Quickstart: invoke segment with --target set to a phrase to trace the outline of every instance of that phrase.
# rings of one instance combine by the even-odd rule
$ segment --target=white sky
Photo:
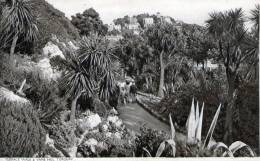
[[[77,13],[82,12],[86,9],[93,7],[99,14],[104,23],[110,24],[113,19],[121,17],[128,15],[132,16],[141,13],[147,13],[154,14],[159,11],[161,14],[173,17],[174,19],[181,20],[187,23],[195,23],[201,25],[203,25],[205,21],[208,17],[208,13],[214,11],[221,11],[226,10],[231,8],[235,8],[242,7],[246,14],[248,14],[250,10],[254,8],[255,4],[260,3],[260,0],[46,0],[51,4],[58,9],[64,12],[69,19],[73,15]]]

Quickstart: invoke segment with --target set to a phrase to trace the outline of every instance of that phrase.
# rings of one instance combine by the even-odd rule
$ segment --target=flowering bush
[[[84,138],[81,143],[78,147],[78,156],[89,157],[93,157],[97,156],[104,157],[128,157],[133,156],[134,149],[135,147],[134,138],[127,130],[120,119],[115,114],[111,114],[113,115],[110,115],[105,119],[97,126],[93,128],[88,128],[87,132],[84,136]]]

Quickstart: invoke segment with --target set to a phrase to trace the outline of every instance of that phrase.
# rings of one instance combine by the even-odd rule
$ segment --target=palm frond
[[[258,3],[253,10],[251,10],[250,14],[251,12],[251,14],[249,18],[249,20],[253,22],[255,28],[259,31],[259,18],[260,6]]]
[[[17,35],[23,37],[24,37],[24,41],[36,41],[38,36],[38,29],[36,24],[36,20],[33,16],[30,1],[21,0],[18,0],[14,1],[10,4],[6,3],[2,10],[1,14],[0,27],[0,32],[1,34],[0,39],[4,45],[5,45],[11,42],[14,36]]]
[[[61,84],[66,91],[66,94],[73,96],[73,97],[78,95],[80,92],[85,91],[89,92],[89,94],[92,94],[93,92],[93,81],[89,73],[83,67],[79,58],[79,57],[72,53],[68,55],[66,60],[65,62],[68,69],[65,75]]]

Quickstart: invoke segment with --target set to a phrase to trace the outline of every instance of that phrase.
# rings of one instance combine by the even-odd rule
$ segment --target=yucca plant
[[[68,53],[66,56],[66,60],[64,61],[63,62],[67,68],[65,75],[62,80],[61,85],[65,90],[66,95],[67,95],[73,98],[73,100],[71,106],[71,114],[70,119],[74,124],[75,122],[75,114],[77,101],[82,94],[83,93],[93,94],[93,80],[88,72],[83,67],[79,58],[75,53]]]
[[[66,59],[67,60],[63,61],[63,62],[67,68],[67,70],[61,83],[61,84],[64,88],[66,90],[66,94],[67,94],[73,97],[77,96],[80,92],[84,90],[86,91],[90,94],[93,93],[93,84],[94,80],[92,79],[91,75],[83,66],[79,57],[79,56],[74,53],[69,53],[65,55]]]
[[[90,75],[93,80],[93,87],[95,91],[94,95],[98,95],[101,100],[107,100],[113,92],[115,88],[115,76],[117,73],[113,65],[116,64],[117,59],[115,55],[113,54],[114,52],[115,47],[110,44],[108,40],[103,37],[96,34],[92,34],[88,37],[83,37],[82,41],[81,41],[79,50],[77,52],[80,58],[82,66]]]
[[[72,122],[75,118],[75,114],[76,104],[78,99],[83,93],[86,94],[94,99],[94,102],[101,102],[97,98],[103,101],[107,101],[110,96],[113,92],[115,88],[115,79],[116,71],[113,67],[116,58],[113,54],[113,47],[109,44],[108,40],[103,37],[99,36],[95,34],[92,34],[88,37],[83,37],[80,46],[79,50],[74,53],[68,52],[65,57],[67,58],[63,62],[67,69],[63,80],[61,84],[64,88],[66,90],[66,94],[75,99],[72,102],[71,112],[71,116]],[[102,109],[102,111],[106,113],[106,109]]]
[[[199,115],[199,104],[197,101],[196,110],[195,109],[194,100],[193,98],[190,113],[187,122],[187,144],[197,144],[200,150],[200,151],[207,150],[213,151],[215,154],[220,148],[224,149],[224,154],[223,152],[222,156],[228,156],[233,157],[235,153],[239,150],[245,147],[248,151],[250,156],[255,156],[255,155],[252,149],[246,144],[240,141],[237,141],[231,144],[229,147],[222,142],[215,142],[212,136],[213,136],[214,130],[217,124],[217,121],[220,113],[221,107],[221,103],[219,106],[216,112],[204,141],[201,140],[202,126],[203,120],[204,102],[200,113]]]
[[[6,47],[10,45],[11,45],[10,52],[10,56],[12,57],[14,53],[17,42],[19,38],[23,38],[23,41],[28,41],[32,42],[36,40],[38,35],[38,29],[36,24],[36,20],[33,16],[31,8],[31,2],[27,0],[10,0],[5,3],[0,16],[1,17],[0,24],[0,32],[1,47]]]

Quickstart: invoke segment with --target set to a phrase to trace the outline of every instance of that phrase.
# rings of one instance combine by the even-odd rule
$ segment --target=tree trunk
[[[70,120],[74,125],[75,123],[75,117],[77,102],[77,98],[73,99],[71,107],[71,111]]]
[[[233,120],[232,118],[235,100],[234,94],[236,90],[236,86],[235,82],[236,78],[236,74],[232,73],[227,71],[228,86],[228,103],[226,112],[225,127],[225,131],[224,140],[228,145],[232,143],[233,140],[232,133]]]
[[[16,34],[13,39],[10,51],[10,56],[12,59],[15,51],[15,48],[17,43],[18,37],[18,35]]]
[[[80,92],[73,100],[71,106],[71,110],[70,121],[71,121],[74,126],[75,124],[75,117],[76,113],[77,101],[83,92]]]
[[[160,97],[164,97],[164,90],[163,92],[164,85],[164,81],[165,69],[163,59],[163,52],[161,52],[160,55],[160,80],[158,92],[158,96]]]
[[[148,77],[145,77],[146,84],[145,85],[147,90],[149,87],[149,82]]]

